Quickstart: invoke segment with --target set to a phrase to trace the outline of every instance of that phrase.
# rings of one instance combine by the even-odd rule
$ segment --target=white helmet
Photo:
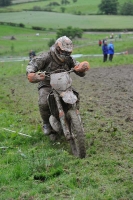
[[[63,63],[65,60],[65,59],[71,55],[73,48],[73,44],[71,40],[67,37],[65,36],[63,36],[59,38],[56,40],[54,47],[55,45],[55,53],[59,60],[60,59]]]

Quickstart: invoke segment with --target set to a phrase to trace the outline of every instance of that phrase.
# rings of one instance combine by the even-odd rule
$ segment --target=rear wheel
[[[82,127],[81,122],[78,115],[77,114],[75,110],[69,110],[67,114],[67,116],[69,123],[70,134],[71,134],[70,144],[72,152],[73,155],[80,158],[85,158],[86,155],[85,140],[84,132]]]

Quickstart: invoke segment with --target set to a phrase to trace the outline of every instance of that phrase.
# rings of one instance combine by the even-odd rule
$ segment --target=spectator
[[[114,53],[114,46],[112,42],[112,41],[108,44],[108,48],[109,60],[112,61]]]
[[[114,34],[113,33],[110,35],[110,39],[113,39],[114,38]]]
[[[99,41],[99,46],[103,45],[102,44],[102,41],[100,39]]]
[[[104,45],[104,41],[107,39],[103,39],[103,42],[102,42]]]
[[[121,34],[119,34],[119,39],[121,39]]]
[[[107,41],[105,40],[102,46],[103,56],[103,62],[106,62],[108,57],[108,48]]]
[[[29,56],[29,60],[31,61],[33,57],[35,57],[36,56],[35,51],[31,50],[30,49]]]

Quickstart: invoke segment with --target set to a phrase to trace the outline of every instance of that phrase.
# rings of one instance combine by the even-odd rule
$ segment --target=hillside
[[[16,24],[22,23],[24,24],[26,28],[39,27],[45,28],[47,30],[51,30],[56,31],[57,29],[64,28],[71,26],[77,28],[77,27],[86,30],[102,30],[107,31],[111,30],[111,31],[115,30],[119,30],[123,31],[126,29],[132,29],[132,26],[133,16],[121,16],[107,15],[109,16],[102,15],[96,16],[98,15],[82,15],[84,16],[78,15],[79,16],[66,13],[57,13],[51,12],[31,11],[21,11],[23,12],[18,12],[0,13],[0,19],[2,19],[2,22],[7,22],[18,23]],[[58,20],[54,19],[58,18]]]
[[[59,0],[54,1],[52,0],[38,1],[30,0],[13,0],[13,5],[6,8],[7,9],[2,8],[1,10],[15,11],[30,10],[42,10],[56,12],[62,12],[74,14],[82,15],[91,14],[97,14],[98,12],[98,6],[101,2],[101,0],[94,0],[96,1],[90,0],[91,1],[85,0],[77,0],[75,3],[73,0],[69,0],[68,3],[69,4],[61,4],[61,1]],[[127,1],[125,0],[119,0],[119,5],[121,5]],[[133,0],[130,1],[133,2]]]
[[[133,41],[133,33],[124,30],[132,27],[133,16],[107,16],[87,15],[92,12],[96,13],[99,0],[79,0],[75,3],[71,2],[66,8],[65,13],[60,13],[60,6],[53,8],[58,12],[21,11],[25,8],[29,9],[36,5],[44,7],[52,0],[45,1],[29,2],[32,0],[14,0],[14,5],[5,9],[6,13],[0,13],[0,21],[19,23],[24,23],[24,28],[16,26],[0,25],[0,200],[133,200],[133,131],[132,127],[133,117],[133,97],[132,93],[133,89]],[[72,54],[82,54],[82,58],[77,56],[77,61],[81,62],[85,60],[90,63],[90,68],[85,77],[80,77],[72,73],[73,87],[80,93],[80,111],[85,131],[86,158],[80,159],[74,157],[71,153],[69,144],[62,135],[56,142],[50,141],[49,137],[44,136],[42,129],[42,121],[39,113],[38,104],[38,84],[30,84],[26,76],[26,67],[28,64],[28,54],[31,49],[35,50],[37,56],[40,52],[49,50],[48,42],[52,39],[56,39],[56,30],[68,26],[90,29],[93,28],[108,28],[117,29],[121,27],[122,31],[114,32],[113,42],[115,47],[115,54],[112,62],[108,61],[103,64],[102,51],[101,46],[98,45],[98,41],[107,38],[108,42],[110,41],[110,32],[84,32],[82,38],[77,38],[73,39],[74,49]],[[70,13],[74,9],[88,14],[86,15],[74,15]],[[31,26],[40,26],[45,28],[45,30],[33,30]],[[21,12],[8,12],[12,10],[20,11]],[[0,11],[5,10],[0,7]],[[10,38],[14,36],[14,41]],[[22,4],[19,2],[27,2]]]

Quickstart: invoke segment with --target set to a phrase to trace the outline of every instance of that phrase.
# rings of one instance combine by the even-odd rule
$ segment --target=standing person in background
[[[105,40],[102,46],[103,56],[103,62],[106,62],[108,57],[108,48],[107,41]]]
[[[33,57],[35,57],[36,56],[35,51],[31,50],[30,49],[29,56],[29,61],[31,61]]]
[[[119,34],[119,39],[121,39],[121,34]]]
[[[102,41],[100,39],[99,41],[99,46],[103,45],[102,44]]]
[[[108,44],[108,48],[109,60],[112,61],[113,60],[114,52],[114,46],[112,42],[112,41]]]
[[[106,39],[103,39],[102,43],[104,44],[104,41],[106,41]]]

